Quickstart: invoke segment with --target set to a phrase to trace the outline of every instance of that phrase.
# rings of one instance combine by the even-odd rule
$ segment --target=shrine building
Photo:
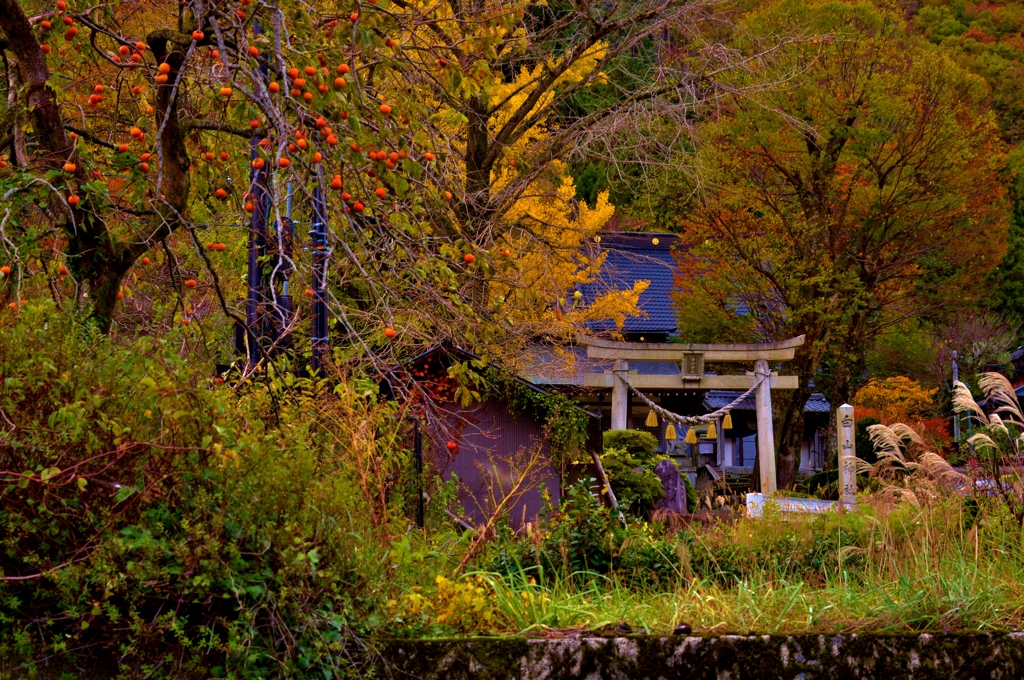
[[[690,345],[679,343],[678,313],[672,298],[679,257],[687,257],[676,249],[678,238],[675,234],[602,232],[587,246],[607,256],[596,281],[579,287],[585,304],[611,289],[631,289],[638,280],[650,282],[638,300],[643,316],[627,317],[618,340],[607,339],[616,329],[611,322],[594,323],[572,348],[539,348],[533,367],[523,373],[531,383],[571,395],[583,409],[600,414],[602,429],[634,429],[652,432],[659,440],[659,450],[671,456],[683,471],[699,478],[701,469],[707,474],[727,474],[731,479],[751,474],[760,446],[767,446],[774,455],[774,442],[759,442],[759,433],[772,430],[770,403],[758,415],[755,371],[758,365],[771,376],[765,380],[764,398],[770,399],[769,390],[795,389],[797,377],[785,375],[787,364],[803,337],[756,345]],[[805,404],[805,426],[799,471],[803,476],[824,468],[830,405],[821,393],[814,393]],[[726,428],[705,423],[694,425],[692,434],[684,427],[669,428],[665,418],[658,417],[636,392],[673,414],[698,416],[732,405]]]

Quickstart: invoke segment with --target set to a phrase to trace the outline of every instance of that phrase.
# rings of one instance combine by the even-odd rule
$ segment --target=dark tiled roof
[[[674,275],[676,264],[673,254],[673,248],[678,242],[677,235],[658,233],[635,233],[601,232],[590,247],[607,255],[597,280],[580,287],[586,302],[591,302],[600,295],[612,289],[631,289],[636,281],[645,280],[651,282],[639,300],[639,306],[645,312],[644,316],[627,318],[622,331],[628,333],[648,332],[673,334],[677,329],[678,321],[671,297],[674,287]],[[614,324],[610,321],[593,323],[589,326],[593,331],[614,330]]]
[[[478,361],[482,358],[466,349],[445,343],[446,344],[437,345],[402,363],[401,366],[406,368],[423,361],[433,356],[438,355],[445,359],[456,361]],[[490,364],[493,368],[511,376],[520,384],[542,394],[549,394],[548,390],[536,381],[526,378],[497,364]],[[384,379],[381,383],[382,393],[387,398],[394,398],[394,391],[388,379]],[[577,406],[577,408],[591,417],[600,417],[599,414],[594,413]],[[585,348],[582,357],[586,360]],[[582,373],[580,380],[582,384]]]
[[[804,408],[805,412],[813,412],[826,413],[830,412],[830,404],[826,399],[822,393],[813,393],[805,404]]]
[[[601,373],[612,370],[613,361],[589,359],[585,347],[578,346],[557,351],[547,346],[538,346],[530,353],[524,356],[521,374],[536,385],[546,385],[583,386],[585,373]],[[629,367],[630,371],[634,371],[639,375],[677,375],[681,372],[678,364],[670,361],[658,362],[644,362],[632,362]]]
[[[582,386],[584,381],[584,373],[600,373],[610,367],[611,362],[588,359],[585,347],[576,347],[556,349],[549,346],[542,345],[533,347],[519,357],[521,362],[519,373],[532,383],[539,385]]]
[[[704,399],[705,407],[712,411],[725,407],[742,394],[742,391],[720,390],[709,390]],[[829,413],[830,405],[822,393],[813,393],[805,404],[804,412]],[[755,410],[754,397],[750,395],[736,406],[735,410]]]

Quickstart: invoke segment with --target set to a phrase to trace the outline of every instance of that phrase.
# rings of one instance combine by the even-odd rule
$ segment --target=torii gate
[[[628,387],[623,377],[636,389],[747,390],[755,386],[755,408],[758,434],[757,443],[762,493],[766,496],[777,490],[771,396],[770,389],[796,389],[799,385],[798,376],[780,376],[776,373],[769,373],[768,362],[794,359],[796,348],[804,344],[804,335],[783,341],[759,344],[705,344],[617,342],[585,336],[579,336],[579,344],[586,346],[589,359],[614,360],[613,369],[600,374],[589,373],[584,376],[584,384],[588,387],[612,388],[611,429],[627,429]],[[681,368],[679,375],[639,375],[629,372],[629,361],[676,362]],[[704,375],[704,362],[755,362],[754,372],[743,375]],[[758,376],[769,376],[758,384]]]

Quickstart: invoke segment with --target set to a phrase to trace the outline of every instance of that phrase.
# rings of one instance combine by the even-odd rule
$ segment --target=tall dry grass
[[[955,383],[953,402],[956,413],[965,413],[969,420],[979,424],[981,429],[967,440],[972,454],[970,461],[974,479],[972,493],[997,498],[1013,516],[1018,527],[1024,525],[1024,432],[1024,414],[1011,384],[1003,375],[996,373],[983,373],[979,382],[987,408],[983,409],[974,398],[967,386],[960,382]]]

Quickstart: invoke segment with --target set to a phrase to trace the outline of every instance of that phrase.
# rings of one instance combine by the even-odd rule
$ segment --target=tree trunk
[[[490,135],[486,102],[474,96],[468,102],[467,143],[465,157],[466,175],[462,208],[465,232],[471,241],[470,247],[489,248],[493,224],[494,211],[491,205],[491,172],[494,162],[488,160],[490,145]],[[486,276],[475,276],[467,281],[469,303],[478,314],[484,313],[488,306],[490,286]]]
[[[846,339],[834,361],[834,367],[830,381],[823,387],[833,409],[851,400],[854,377],[863,370],[865,360],[864,355],[864,348],[867,340],[864,336],[864,329],[867,322],[868,312],[860,312],[853,315],[849,321],[845,334]]]
[[[781,403],[777,440],[777,479],[779,488],[792,490],[795,481],[800,462],[804,428],[804,407],[811,393],[810,382],[814,375],[814,362],[811,354],[817,349],[812,346],[796,356],[795,368],[799,381],[799,387],[788,395]]]
[[[156,126],[160,131],[160,199],[152,202],[157,215],[153,224],[148,230],[147,239],[128,244],[116,241],[103,223],[94,219],[90,228],[71,241],[70,254],[80,256],[89,268],[83,268],[89,285],[93,319],[104,334],[110,330],[121,282],[136,260],[151,249],[152,245],[166,239],[181,225],[190,189],[189,165],[190,161],[185,143],[185,134],[178,122],[178,103],[185,94],[183,85],[179,84],[176,98],[172,99],[173,86],[184,61],[184,52],[178,43],[188,44],[190,38],[173,31],[158,31],[148,36],[147,41],[157,60],[170,66],[168,81],[156,88]]]
[[[792,489],[795,481],[800,461],[804,420],[803,406],[806,402],[807,393],[802,389],[798,389],[790,398],[781,411],[779,439],[777,450],[777,482],[780,489]]]
[[[67,161],[75,164],[74,179],[80,187],[87,182],[87,174],[78,159],[63,127],[63,120],[53,92],[48,82],[50,73],[26,15],[16,0],[0,0],[0,27],[8,39],[25,93],[25,101],[43,166],[60,169]],[[61,201],[54,199],[50,204],[50,211],[69,238],[68,256],[72,272],[87,282],[96,321],[105,334],[109,329],[121,277],[128,267],[123,249],[119,249],[104,222],[90,203],[90,194],[86,194],[78,207],[70,210]]]
[[[9,50],[13,53],[25,93],[25,101],[39,148],[45,154],[44,163],[50,167],[57,167],[70,157],[73,150],[65,133],[59,109],[52,91],[48,84],[49,72],[45,60],[28,19],[16,0],[0,0],[0,28],[7,37]],[[82,170],[81,179],[86,180]]]
[[[488,228],[491,215],[491,171],[493,163],[488,161],[490,146],[490,132],[488,128],[488,115],[486,103],[475,96],[468,101],[467,115],[470,119],[467,128],[467,140],[465,161],[466,173],[464,203],[464,209],[470,236],[475,239]]]
[[[92,268],[88,282],[89,300],[92,306],[91,319],[103,334],[108,333],[111,327],[121,285],[123,279],[133,261],[121,259],[120,261],[110,262],[97,258],[92,258]]]
[[[8,107],[14,114],[11,145],[12,151],[12,160],[17,167],[22,168],[28,166],[28,159],[26,139],[24,128],[25,117],[23,108],[18,100],[18,95],[21,90],[21,81],[16,57],[12,55],[7,57],[8,93]]]
[[[110,207],[99,202],[93,192],[84,192],[79,205],[70,209],[55,197],[50,203],[50,212],[57,225],[68,237],[68,265],[73,274],[85,283],[92,310],[92,319],[105,334],[110,330],[121,281],[136,259],[178,227],[185,212],[189,188],[189,161],[182,131],[178,124],[177,100],[170,100],[171,83],[175,82],[177,72],[184,60],[184,52],[180,49],[167,54],[167,43],[189,46],[192,38],[175,31],[157,31],[148,38],[150,46],[158,60],[166,60],[172,67],[168,84],[157,87],[157,124],[162,124],[161,145],[162,200],[155,202],[157,216],[151,224],[142,226],[148,238],[126,244],[117,240],[103,216]],[[0,0],[0,29],[5,35],[25,93],[25,103],[43,167],[60,169],[69,161],[76,166],[72,176],[77,187],[87,184],[88,176],[66,134],[62,116],[49,82],[50,73],[29,21],[16,0]]]

